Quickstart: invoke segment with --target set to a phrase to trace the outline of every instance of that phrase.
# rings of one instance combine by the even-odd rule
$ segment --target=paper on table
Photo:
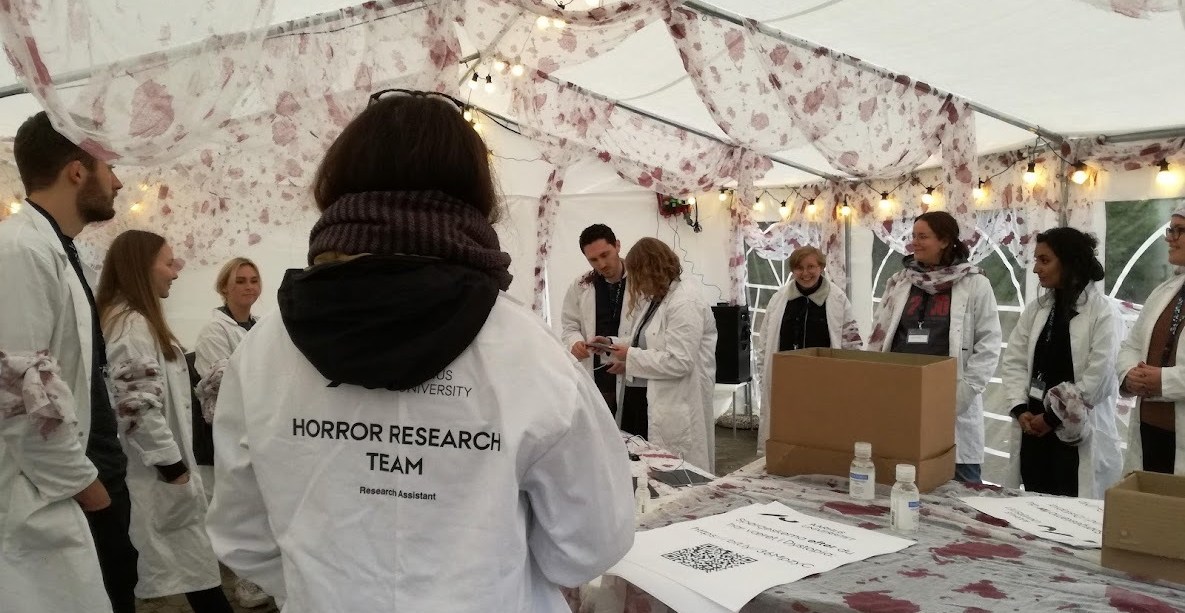
[[[914,543],[908,540],[806,515],[775,502],[764,505],[754,505],[722,514],[638,533],[633,547],[621,562],[605,573],[625,578],[678,611],[703,610],[687,607],[687,597],[670,588],[671,581],[733,612],[739,611],[748,601],[767,589],[871,557],[899,551]],[[680,599],[683,608],[669,599]],[[651,591],[642,583],[648,583],[655,591]]]
[[[1042,538],[1081,548],[1100,548],[1104,505],[1102,500],[1037,496],[1024,496],[1009,498],[963,497],[960,501],[984,513],[1006,521],[1016,528]]]

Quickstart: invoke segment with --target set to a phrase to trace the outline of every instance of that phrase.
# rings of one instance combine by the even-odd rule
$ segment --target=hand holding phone
[[[586,343],[587,347],[598,350],[602,352],[608,353],[613,350],[613,345],[607,343],[591,342],[591,341]]]

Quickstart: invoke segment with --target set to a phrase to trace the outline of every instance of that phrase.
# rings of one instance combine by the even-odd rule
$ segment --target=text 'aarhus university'
[[[296,437],[363,442],[375,442],[408,446],[487,451],[501,451],[501,438],[498,432],[445,429],[432,427],[388,425],[374,423],[292,418],[292,435]]]

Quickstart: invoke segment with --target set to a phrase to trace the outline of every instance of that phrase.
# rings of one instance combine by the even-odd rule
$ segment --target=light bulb
[[[806,211],[808,215],[814,215],[817,209],[816,201],[812,198],[808,203],[807,208],[806,206]]]
[[[552,27],[558,30],[562,30],[567,26],[566,22],[558,18],[552,19]]]
[[[140,212],[142,210],[143,206],[141,202],[137,201],[131,205],[130,210],[131,212],[136,213]]]
[[[1037,178],[1035,162],[1030,162],[1027,167],[1023,175],[1023,181],[1027,184],[1031,185],[1036,183]]]
[[[846,218],[851,213],[851,209],[849,205],[845,203],[840,210],[840,214]]]
[[[719,200],[722,202],[726,200],[727,198],[727,194],[726,190],[722,188],[719,192]]]
[[[696,203],[696,198],[693,196],[689,196],[686,201],[688,205],[695,205]]]
[[[479,77],[475,71],[472,77],[468,83],[470,89],[476,89],[479,85]]]
[[[10,214],[14,214],[18,213],[21,209],[21,201],[14,201],[9,204],[8,209]]]
[[[759,198],[754,204],[753,209],[759,212],[764,210],[764,204],[763,200]]]
[[[483,124],[479,123],[475,121],[473,124],[473,128],[476,132],[480,133],[484,130]]]
[[[1074,164],[1074,170],[1070,178],[1075,184],[1082,185],[1087,181],[1088,177],[1087,167],[1084,163],[1080,162]]]
[[[985,181],[981,179],[978,183],[976,187],[972,191],[973,197],[977,200],[981,200],[986,196],[985,185],[986,185]]]
[[[1171,170],[1167,160],[1162,159],[1158,164],[1159,168],[1156,178],[1157,182],[1162,185],[1170,185],[1176,182],[1176,178]]]
[[[511,75],[515,77],[521,77],[525,72],[525,67],[520,63],[516,61],[511,67],[510,70]]]
[[[548,28],[551,24],[551,19],[548,17],[542,15],[537,18],[536,23],[537,27],[544,30]]]
[[[492,80],[492,76],[487,76],[485,81],[484,90],[488,93],[492,93],[495,91],[496,87]]]
[[[891,202],[889,199],[889,192],[882,192],[881,194],[880,207],[885,210],[889,209],[891,206]]]
[[[921,199],[922,203],[928,206],[934,203],[934,187],[927,187],[926,192],[922,195]]]
[[[473,115],[472,111],[470,109],[466,108],[463,113],[463,117],[465,121],[470,122],[472,121]]]
[[[784,218],[788,217],[789,213],[788,205],[786,201],[782,201],[779,207],[779,211],[780,215]]]
[[[140,191],[144,192],[148,191],[150,186],[146,183],[141,182],[139,186]]]
[[[508,66],[507,62],[501,59],[496,59],[493,64],[493,67],[496,72],[501,73],[505,71]]]

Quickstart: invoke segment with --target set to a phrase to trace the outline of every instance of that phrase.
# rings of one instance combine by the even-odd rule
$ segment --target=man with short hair
[[[570,287],[565,296],[561,318],[561,338],[574,356],[583,362],[594,378],[610,409],[616,413],[617,375],[609,373],[600,355],[593,355],[586,343],[594,336],[614,337],[618,335],[626,292],[624,261],[620,256],[621,245],[612,230],[604,224],[595,224],[583,230],[579,239],[580,248],[593,269],[580,276]]]
[[[0,393],[17,391],[0,414],[0,496],[9,502],[0,518],[8,531],[0,562],[0,585],[6,586],[4,599],[18,611],[60,611],[134,613],[137,555],[128,535],[131,507],[125,480],[127,460],[118,437],[117,424],[107,384],[105,345],[88,276],[94,274],[81,262],[73,241],[86,225],[114,218],[114,197],[122,185],[109,166],[57,133],[44,111],[25,120],[14,139],[14,155],[28,198],[0,227],[0,354]],[[33,404],[28,393],[39,375],[44,383],[47,372],[58,371],[58,382],[45,384],[57,412],[47,415],[44,401]],[[34,363],[17,361],[22,356],[34,356]]]

